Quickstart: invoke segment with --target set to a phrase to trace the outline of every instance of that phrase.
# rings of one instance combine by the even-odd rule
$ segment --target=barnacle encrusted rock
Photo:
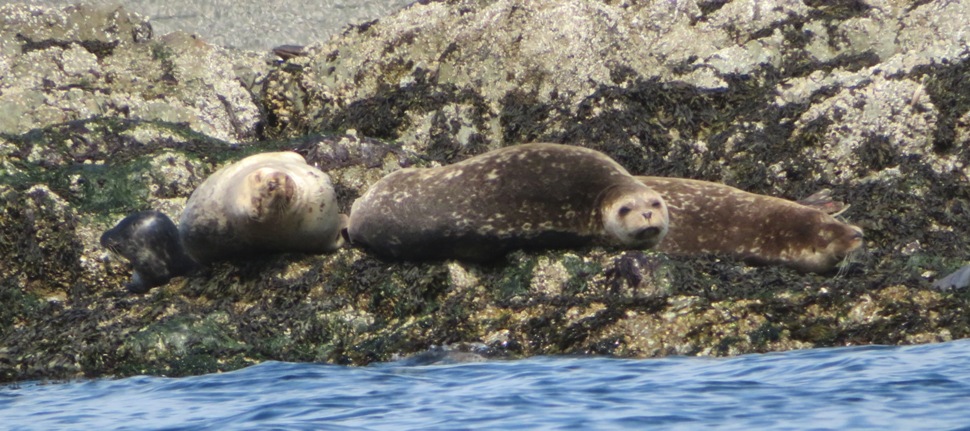
[[[59,10],[13,4],[0,7],[0,201],[0,380],[139,374],[185,375],[232,369],[268,359],[363,364],[427,350],[436,345],[467,345],[487,355],[604,354],[638,357],[669,355],[724,355],[837,345],[922,343],[970,337],[970,292],[935,290],[929,284],[966,263],[966,238],[970,237],[970,32],[963,31],[970,8],[967,1],[751,1],[448,0],[418,2],[398,13],[307,47],[308,55],[269,65],[258,54],[221,49],[184,34],[152,36],[146,20],[121,9],[80,6]],[[178,279],[145,295],[128,295],[122,288],[131,270],[96,244],[101,232],[132,211],[154,208],[176,217],[190,192],[216,168],[257,151],[295,149],[331,175],[342,212],[376,180],[401,167],[445,165],[505,145],[545,140],[586,146],[606,152],[634,174],[673,175],[718,181],[753,192],[798,199],[824,188],[852,206],[843,216],[866,231],[867,254],[834,278],[798,274],[784,268],[752,268],[714,257],[673,257],[651,252],[598,249],[511,253],[495,265],[458,262],[387,263],[354,248],[323,256],[285,255],[257,261],[214,265],[204,274]]]

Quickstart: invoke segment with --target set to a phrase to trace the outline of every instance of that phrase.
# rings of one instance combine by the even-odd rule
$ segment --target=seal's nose
[[[643,218],[647,220],[650,220],[652,217],[652,211],[650,211],[642,213]]]

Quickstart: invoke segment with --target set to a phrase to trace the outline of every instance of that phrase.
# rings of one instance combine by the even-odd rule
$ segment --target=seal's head
[[[814,209],[800,206],[790,206],[774,213],[770,219],[765,220],[763,225],[758,229],[757,250],[751,249],[746,250],[747,255],[744,260],[749,263],[758,265],[780,263],[787,265],[803,273],[829,274],[837,270],[838,265],[852,255],[862,250],[864,244],[862,228],[841,222],[830,215]]]
[[[666,204],[660,195],[648,187],[638,184],[614,186],[605,191],[600,207],[603,226],[607,234],[623,246],[649,248],[656,246],[667,234],[669,222],[669,216]]]
[[[862,229],[856,226],[841,222],[826,214],[821,214],[818,227],[810,238],[808,238],[808,243],[799,250],[799,256],[793,260],[795,268],[801,272],[828,273],[836,269],[837,265],[852,255],[862,250],[864,245],[864,237]]]
[[[131,293],[143,293],[154,287],[167,283],[171,278],[188,274],[197,268],[197,264],[186,255],[180,242],[177,228],[170,218],[158,211],[151,210],[134,213],[124,218],[114,227],[104,232],[100,239],[101,245],[115,254],[127,259],[133,267],[132,280],[125,286]]]
[[[255,170],[245,177],[245,188],[250,192],[238,194],[243,200],[248,198],[249,202],[240,202],[242,208],[246,208],[252,221],[261,222],[268,221],[283,214],[291,205],[297,194],[297,184],[293,177],[285,172],[269,167],[264,167]]]

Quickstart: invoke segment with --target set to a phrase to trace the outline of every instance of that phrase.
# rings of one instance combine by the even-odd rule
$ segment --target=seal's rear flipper
[[[796,201],[798,204],[819,210],[833,216],[836,216],[848,210],[850,205],[846,204],[843,202],[833,200],[830,189],[823,189],[805,198]]]
[[[350,239],[349,230],[348,223],[349,225],[349,216],[340,213],[341,220],[340,221],[340,226],[338,230],[338,238],[336,242],[336,248],[351,248],[352,244]]]

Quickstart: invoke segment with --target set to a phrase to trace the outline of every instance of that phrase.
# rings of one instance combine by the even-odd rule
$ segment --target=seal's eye
[[[618,213],[621,217],[625,216],[629,213],[631,212],[631,208],[627,206],[624,206],[619,209]]]
[[[662,205],[660,201],[653,201],[651,205],[654,208],[660,208]]]

